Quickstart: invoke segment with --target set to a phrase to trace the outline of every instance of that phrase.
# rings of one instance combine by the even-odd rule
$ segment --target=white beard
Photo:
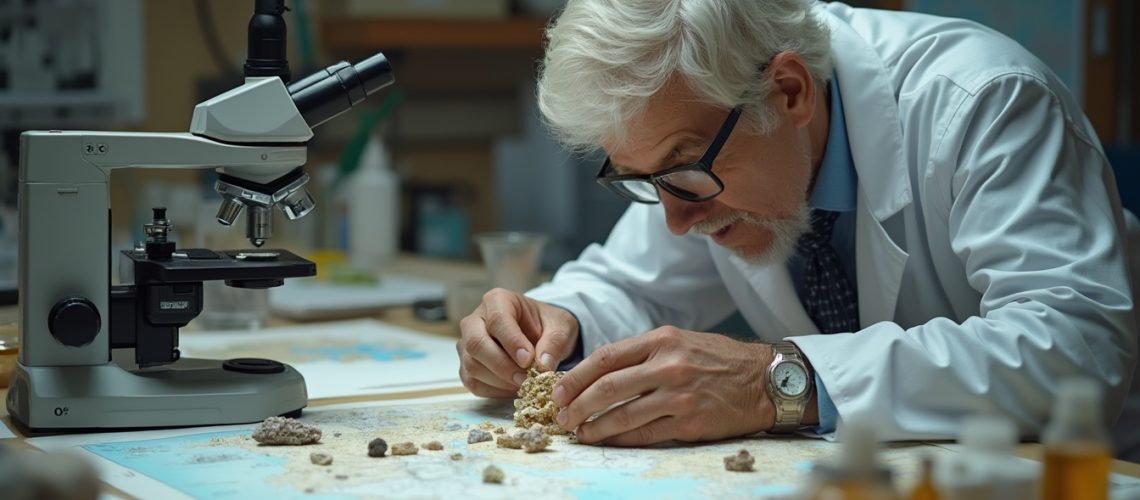
[[[805,204],[801,204],[794,215],[788,218],[769,220],[762,220],[750,213],[739,211],[696,223],[689,232],[707,235],[712,235],[729,225],[736,223],[762,227],[772,233],[773,239],[766,249],[759,253],[750,252],[744,248],[732,250],[737,256],[754,265],[765,265],[785,263],[795,250],[796,243],[801,236],[810,230],[810,210]]]

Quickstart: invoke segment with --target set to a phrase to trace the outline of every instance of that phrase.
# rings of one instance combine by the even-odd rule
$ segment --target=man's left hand
[[[603,346],[567,373],[556,385],[552,394],[555,403],[564,408],[558,416],[558,422],[564,429],[575,430],[579,442],[626,446],[641,446],[673,440],[692,442],[740,436],[770,429],[774,422],[774,409],[765,389],[765,373],[773,358],[772,347],[765,344],[741,342],[721,335],[686,331],[673,327],[663,327],[642,335]],[[625,401],[591,421],[587,419]]]

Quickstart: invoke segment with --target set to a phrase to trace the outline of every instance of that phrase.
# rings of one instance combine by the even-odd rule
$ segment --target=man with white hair
[[[472,393],[493,398],[512,396],[532,363],[544,369],[579,360],[553,390],[560,424],[584,442],[636,446],[671,440],[698,441],[807,428],[832,438],[840,421],[858,414],[876,424],[880,437],[892,440],[953,438],[962,415],[994,412],[1010,417],[1027,436],[1036,436],[1047,420],[1059,381],[1072,376],[1091,377],[1104,385],[1106,417],[1115,423],[1116,452],[1137,459],[1140,449],[1140,401],[1132,382],[1137,356],[1137,328],[1126,226],[1113,178],[1094,131],[1072,96],[1048,68],[1013,41],[972,22],[916,14],[868,10],[801,0],[571,0],[551,27],[538,90],[539,105],[554,133],[572,150],[604,149],[608,156],[596,176],[599,183],[633,202],[603,245],[592,245],[546,284],[523,295],[494,289],[461,325],[461,377]],[[738,310],[758,337],[753,343],[705,332]]]

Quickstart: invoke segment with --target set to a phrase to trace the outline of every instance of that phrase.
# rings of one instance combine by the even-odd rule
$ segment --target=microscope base
[[[221,360],[184,358],[172,364],[146,370],[129,370],[112,361],[102,365],[58,367],[30,367],[18,363],[13,373],[7,397],[7,409],[13,420],[30,433],[49,433],[249,423],[280,415],[298,415],[307,404],[307,392],[303,376],[287,364],[281,373],[244,373],[223,369]]]

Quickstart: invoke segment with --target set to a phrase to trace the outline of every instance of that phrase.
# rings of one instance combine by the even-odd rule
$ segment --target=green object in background
[[[327,267],[326,272],[327,282],[336,284],[349,285],[374,285],[380,283],[380,278],[373,272],[369,270],[356,267],[346,264],[332,264]]]
[[[301,68],[308,72],[316,67],[316,60],[309,20],[308,9],[306,0],[292,0],[292,13],[295,21],[298,52],[301,59]]]
[[[358,166],[369,137],[375,127],[390,115],[403,100],[403,93],[397,89],[390,92],[379,107],[362,115],[358,126],[354,135],[344,149],[339,161],[337,176],[333,184],[335,189],[343,179],[347,178]]]

